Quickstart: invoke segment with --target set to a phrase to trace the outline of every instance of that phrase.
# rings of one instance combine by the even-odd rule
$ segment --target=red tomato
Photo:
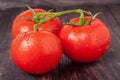
[[[61,30],[59,36],[61,40],[63,47],[64,54],[70,58],[71,60],[79,62],[92,62],[97,60],[107,51],[110,44],[110,33],[108,29],[104,23],[99,20],[100,19],[95,18],[91,23],[91,24],[84,26],[75,26],[65,25]],[[72,22],[78,22],[79,20],[79,18],[75,18],[70,21]],[[84,17],[85,21],[91,18],[89,17]]]
[[[17,66],[24,71],[32,74],[42,74],[47,72],[51,70],[56,67],[59,62],[61,58],[62,53],[62,49],[60,41],[57,37],[55,37],[57,36],[51,33],[46,31],[43,31],[35,32],[32,31],[27,33],[21,34],[19,34],[13,41],[11,47],[11,54],[12,58]]]
[[[25,10],[27,11],[24,11],[17,16],[14,20],[12,26],[12,37],[14,38],[20,33],[24,33],[29,31],[33,31],[33,26],[35,23],[34,22],[21,17],[22,16],[29,18],[33,18],[33,16],[30,10]],[[45,30],[55,33],[57,35],[58,34],[60,29],[62,28],[62,24],[59,18],[56,18],[46,23],[39,26],[39,30]],[[33,9],[36,13],[43,12],[45,12],[45,10],[41,9]]]

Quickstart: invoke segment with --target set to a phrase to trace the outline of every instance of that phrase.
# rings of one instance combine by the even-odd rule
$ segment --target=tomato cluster
[[[45,23],[38,25],[36,31],[33,31],[33,26],[38,22],[35,22],[31,19],[34,19],[34,15],[32,14],[31,10],[27,10],[21,13],[14,19],[12,27],[12,35],[13,39],[10,50],[11,51],[11,55],[13,60],[18,67],[24,71],[33,74],[42,74],[47,72],[55,68],[59,63],[61,59],[62,53],[62,52],[69,58],[74,61],[81,62],[92,62],[97,60],[108,50],[110,43],[110,33],[108,29],[105,24],[101,21],[99,19],[95,18],[88,24],[84,25],[73,25],[67,24],[62,27],[62,23],[60,19],[56,16],[51,20],[49,20]],[[35,14],[40,13],[46,13],[46,11],[42,9],[33,9]],[[82,19],[78,18],[75,18],[70,20],[71,23],[79,23]],[[44,16],[45,20],[46,20],[51,18],[53,14],[51,15],[52,14],[45,16],[47,15],[42,16],[42,19]],[[83,17],[83,19],[86,22],[92,18],[89,16],[86,17]]]

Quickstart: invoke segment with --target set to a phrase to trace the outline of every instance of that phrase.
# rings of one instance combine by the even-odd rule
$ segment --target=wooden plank
[[[15,17],[20,12],[26,9],[25,7],[20,8],[2,9],[0,11],[0,19],[3,19],[1,20],[0,21],[0,25],[2,26],[0,30],[0,80],[119,80],[120,70],[120,53],[119,55],[120,49],[119,50],[120,40],[120,36],[118,31],[120,31],[119,23],[119,18],[117,17],[119,13],[119,11],[114,13],[114,11],[119,9],[120,8],[119,4],[118,6],[114,5],[108,6],[94,5],[92,5],[87,6],[76,6],[56,8],[57,11],[60,11],[70,9],[81,8],[86,10],[90,10],[91,12],[95,13],[99,11],[102,12],[102,15],[98,16],[108,27],[110,29],[111,35],[111,43],[110,48],[102,58],[96,62],[87,64],[81,63],[77,63],[73,62],[63,55],[63,57],[59,65],[53,70],[45,74],[41,75],[31,75],[24,72],[18,69],[13,62],[10,57],[10,52],[9,50],[12,39],[11,36],[11,29],[12,21]],[[71,14],[72,15],[68,15],[68,19],[78,16],[79,15],[75,15]],[[66,21],[66,17],[62,16],[61,18],[64,23]],[[52,8],[50,7],[44,7],[42,8],[48,9]],[[41,6],[37,6],[40,7],[41,9]]]
[[[63,7],[64,6],[70,6],[83,5],[102,5],[115,4],[120,4],[120,0],[50,0],[52,1],[48,0],[44,0],[43,2],[46,2],[51,4],[54,5]]]
[[[70,6],[83,5],[107,5],[116,4],[120,4],[120,0],[0,0],[0,8],[6,8],[21,7],[25,7],[26,3],[27,4],[31,6],[37,6],[41,5],[56,8],[54,7],[59,7],[68,6],[66,7]]]
[[[120,27],[120,3],[119,5],[109,6],[107,6],[108,9],[112,15],[115,19],[116,21],[119,25]]]
[[[0,1],[0,9],[3,9],[4,10],[8,8],[21,7],[22,8],[26,7],[26,4],[32,7],[40,7],[44,9],[44,8],[48,9],[46,8],[50,9],[48,8],[54,8],[54,6],[48,3],[45,3],[41,1],[35,1],[31,2],[17,1],[9,1],[5,2],[7,1],[4,2]]]

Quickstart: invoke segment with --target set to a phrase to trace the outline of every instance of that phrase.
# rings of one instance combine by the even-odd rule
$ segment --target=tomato
[[[30,10],[28,10],[21,12],[14,20],[12,26],[12,35],[13,39],[20,33],[24,33],[29,31],[33,31],[33,25],[36,24],[32,21],[28,20],[24,18],[23,18],[24,17],[28,18],[33,18],[33,16]],[[52,20],[47,22],[48,23],[43,24],[39,26],[38,30],[46,30],[51,32],[57,35],[59,32],[59,31],[62,27],[62,26],[61,22],[59,18],[56,18]],[[34,13],[45,12],[45,10],[41,9],[32,9],[36,12]],[[21,16],[22,16],[24,16],[22,17]]]
[[[97,60],[107,51],[110,44],[110,33],[108,29],[105,24],[101,21],[98,19],[96,18],[91,22],[92,23],[84,26],[75,26],[65,25],[61,30],[59,34],[59,36],[61,40],[63,47],[64,54],[72,60],[74,61],[81,62],[92,62]],[[75,18],[70,21],[72,22],[79,22],[79,18]],[[88,16],[84,18],[85,21],[91,18]]]
[[[13,60],[18,67],[22,70],[29,73],[34,74],[42,74],[47,72],[55,68],[58,64],[61,58],[62,53],[62,49],[60,41],[56,35],[54,35],[54,34],[47,31],[41,31],[37,32],[31,31],[26,33],[20,34],[14,39],[13,39],[10,50],[11,51],[11,55]]]

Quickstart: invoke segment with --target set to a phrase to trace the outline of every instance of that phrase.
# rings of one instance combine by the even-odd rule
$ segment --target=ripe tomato
[[[36,24],[32,21],[28,20],[24,18],[23,17],[32,18],[33,18],[33,16],[30,10],[25,10],[27,11],[24,11],[17,16],[14,20],[12,26],[12,35],[13,39],[20,33],[24,33],[29,31],[33,31],[33,25]],[[58,34],[60,29],[62,28],[62,24],[59,18],[56,18],[46,23],[39,26],[39,30],[45,30],[55,33],[57,35]],[[41,9],[32,9],[36,12],[34,13],[45,12],[45,10]],[[24,16],[22,17],[20,16]]]
[[[47,72],[51,70],[56,67],[59,62],[61,58],[62,53],[62,49],[60,41],[56,35],[54,35],[54,34],[47,31],[43,31],[35,32],[31,31],[23,34],[19,34],[13,41],[11,47],[11,55],[13,60],[18,67],[24,71],[29,73],[36,74],[42,74]]]
[[[110,44],[110,33],[108,29],[104,23],[99,20],[100,19],[95,18],[91,23],[91,24],[84,26],[75,26],[65,25],[61,30],[59,36],[61,40],[63,47],[64,54],[70,58],[71,60],[79,62],[92,62],[97,60],[107,51]],[[72,22],[78,22],[79,20],[79,18],[75,18],[70,21]],[[85,17],[84,19],[85,21],[91,18],[89,17]]]

